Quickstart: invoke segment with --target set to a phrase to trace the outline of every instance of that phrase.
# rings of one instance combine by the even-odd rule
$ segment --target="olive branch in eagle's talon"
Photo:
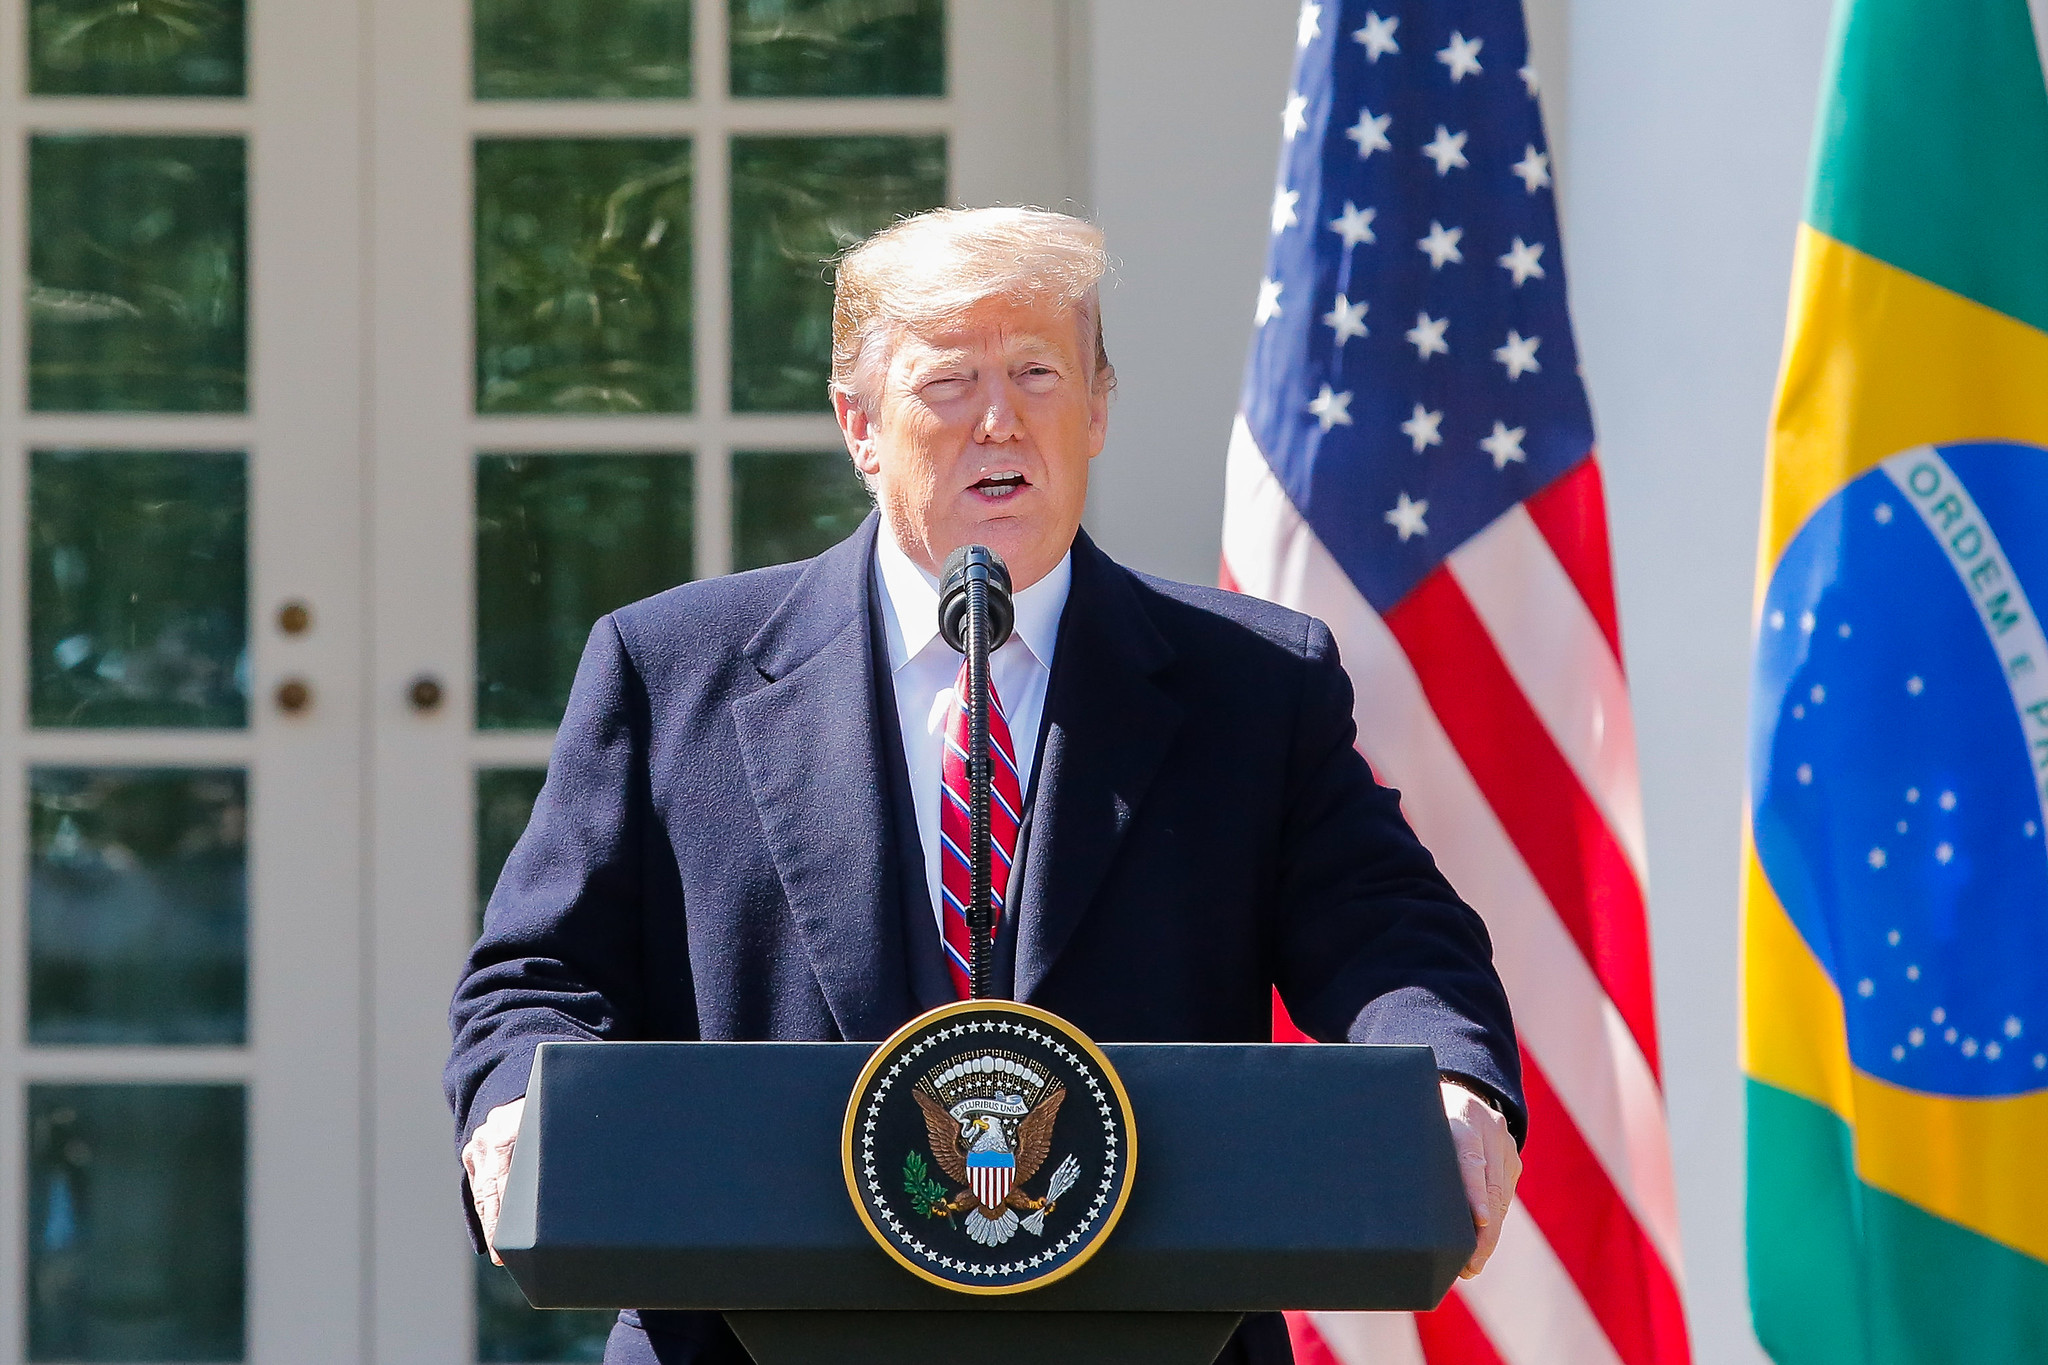
[[[925,1217],[945,1216],[951,1222],[951,1210],[948,1206],[948,1192],[944,1186],[932,1178],[926,1161],[914,1151],[906,1156],[903,1173],[905,1191],[920,1214]]]

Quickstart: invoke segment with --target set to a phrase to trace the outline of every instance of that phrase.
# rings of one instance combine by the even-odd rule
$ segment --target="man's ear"
[[[1111,384],[1105,383],[1095,387],[1090,396],[1089,429],[1089,453],[1091,460],[1100,455],[1106,444],[1107,421],[1109,415]]]
[[[834,410],[849,454],[857,470],[868,479],[877,478],[880,468],[877,428],[861,399],[835,387],[831,394]]]

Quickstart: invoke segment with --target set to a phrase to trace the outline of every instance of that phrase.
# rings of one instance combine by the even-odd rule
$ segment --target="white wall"
[[[1702,0],[1648,5],[1638,0],[1573,0],[1571,161],[1564,186],[1576,317],[1608,477],[1625,642],[1635,693],[1651,857],[1651,893],[1671,1113],[1701,1361],[1761,1361],[1748,1330],[1742,1292],[1742,1093],[1735,1060],[1736,898],[1743,771],[1747,646],[1764,444],[1828,20],[1827,0]]]
[[[1743,1276],[1741,1090],[1735,1055],[1735,909],[1750,595],[1764,439],[1827,20],[1828,0],[1536,0],[1534,22],[1557,144],[1577,323],[1607,471],[1625,644],[1635,688],[1650,843],[1653,929],[1696,1358],[1704,1365],[1752,1365],[1763,1360],[1749,1332]],[[1214,581],[1221,512],[1223,456],[1263,253],[1280,109],[1291,63],[1295,0],[1094,0],[1088,22],[1091,202],[1123,267],[1104,309],[1121,382],[1109,448],[1097,466],[1091,527],[1110,552],[1138,567],[1196,581]]]
[[[1119,376],[1109,443],[1092,477],[1090,526],[1111,553],[1136,567],[1190,581],[1214,583],[1218,566],[1225,452],[1264,255],[1280,122],[1293,56],[1295,0],[1094,0],[1091,18],[1093,135],[1089,151],[1093,206],[1120,267],[1104,301],[1106,340]]]

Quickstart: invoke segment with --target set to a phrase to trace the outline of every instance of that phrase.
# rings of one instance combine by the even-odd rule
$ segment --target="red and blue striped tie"
[[[966,916],[971,884],[970,851],[969,716],[964,702],[968,689],[967,664],[963,661],[955,683],[955,702],[949,714],[942,767],[943,789],[940,817],[943,940],[956,994],[963,1000],[970,995],[971,934]],[[1021,820],[1021,785],[1010,731],[992,680],[987,728],[991,755],[991,936],[1001,924]]]

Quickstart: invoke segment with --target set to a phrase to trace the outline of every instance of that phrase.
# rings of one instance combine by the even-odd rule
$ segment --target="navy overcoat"
[[[507,863],[452,1002],[454,1048],[444,1078],[461,1142],[491,1108],[523,1094],[535,1046],[550,1039],[879,1040],[931,1003],[929,983],[945,981],[898,736],[871,569],[879,520],[872,515],[852,537],[813,560],[684,585],[605,616],[590,634],[532,820]],[[1482,921],[1452,890],[1354,747],[1353,694],[1329,630],[1317,620],[1253,598],[1138,575],[1113,562],[1080,534],[1049,687],[1012,953],[1014,993],[1105,1041],[1267,1041],[1275,987],[1300,1028],[1317,1039],[1430,1044],[1442,1070],[1469,1079],[1503,1106],[1519,1139],[1524,1123],[1513,1026]],[[743,1361],[715,1317],[626,1314],[608,1360]],[[1240,1361],[1288,1359],[1275,1319],[1250,1324],[1232,1350]]]

